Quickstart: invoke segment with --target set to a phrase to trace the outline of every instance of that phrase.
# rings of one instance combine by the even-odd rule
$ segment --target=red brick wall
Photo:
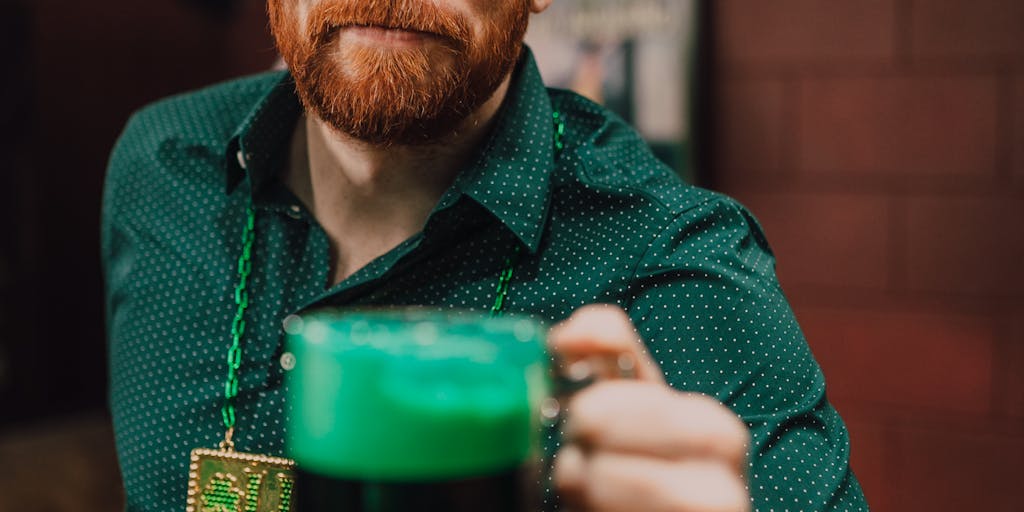
[[[715,77],[713,186],[744,201],[762,221],[777,254],[779,276],[828,379],[829,395],[851,427],[854,469],[874,511],[955,510],[1019,510],[1020,461],[1024,456],[1024,83],[1024,1],[1005,0],[717,0],[712,3]]]

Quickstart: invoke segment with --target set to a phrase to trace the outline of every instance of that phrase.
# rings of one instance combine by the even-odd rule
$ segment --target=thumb
[[[551,328],[548,334],[548,349],[566,366],[582,361],[602,367],[594,369],[601,376],[621,376],[631,373],[641,380],[664,383],[664,377],[659,367],[650,356],[627,314],[621,308],[611,305],[588,305],[577,310],[567,319]]]

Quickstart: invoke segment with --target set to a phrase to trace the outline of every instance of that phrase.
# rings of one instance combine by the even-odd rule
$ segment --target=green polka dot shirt
[[[163,100],[134,114],[112,153],[106,181],[101,228],[109,338],[111,412],[129,511],[177,511],[185,506],[190,449],[216,446],[223,436],[221,416],[237,266],[248,203],[253,201],[257,218],[237,412],[236,444],[240,451],[282,455],[285,420],[282,320],[290,315],[321,307],[412,305],[489,310],[507,256],[520,249],[505,311],[531,314],[555,323],[588,303],[614,303],[626,309],[671,387],[716,397],[744,420],[752,433],[748,486],[755,509],[765,511],[866,510],[861,490],[849,467],[849,437],[842,420],[827,401],[825,381],[774,275],[774,257],[754,217],[728,197],[685,184],[653,156],[636,132],[607,110],[570,92],[545,89],[530,53],[525,51],[491,135],[436,205],[422,231],[331,287],[326,232],[278,178],[301,107],[287,72],[264,73]],[[565,120],[564,149],[555,150],[554,111]]]

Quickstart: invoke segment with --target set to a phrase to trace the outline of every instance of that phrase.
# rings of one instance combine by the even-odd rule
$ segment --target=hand
[[[596,356],[613,360],[624,354],[633,357],[637,380],[603,380],[580,391],[566,404],[567,420],[563,445],[555,457],[554,482],[563,502],[574,511],[749,511],[749,495],[745,487],[749,433],[744,423],[723,404],[706,395],[679,392],[668,387],[659,368],[646,352],[628,317],[621,309],[611,306],[585,306],[549,332],[549,348],[566,364]]]

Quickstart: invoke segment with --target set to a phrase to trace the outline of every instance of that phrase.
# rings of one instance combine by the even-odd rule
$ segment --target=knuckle
[[[727,409],[724,412],[724,419],[722,423],[722,440],[723,446],[729,447],[728,451],[733,459],[737,461],[746,458],[750,445],[751,440],[749,431],[745,423],[737,416]]]
[[[750,501],[749,494],[741,481],[725,465],[716,463],[704,463],[690,468],[683,473],[690,481],[685,485],[676,485],[670,493],[664,495],[666,509],[676,511],[726,512],[746,512],[750,510]]]
[[[565,492],[579,493],[583,485],[584,457],[578,446],[569,444],[557,453],[554,459],[552,470],[552,476],[556,489]]]
[[[732,427],[723,428],[716,440],[719,452],[723,458],[736,466],[746,462],[749,453],[750,445],[750,435],[743,423],[737,424],[731,421]]]
[[[583,306],[574,313],[573,318],[594,327],[599,327],[603,330],[610,330],[606,334],[620,335],[628,331],[631,335],[634,331],[632,321],[624,310],[616,305],[606,304],[593,304],[591,305]]]
[[[602,436],[599,426],[604,422],[600,419],[604,405],[603,383],[597,383],[576,393],[566,405],[565,411],[568,417],[568,422],[566,434],[569,438],[584,440],[588,442],[596,442]]]
[[[751,442],[750,433],[745,422],[723,403],[708,395],[692,393],[688,393],[683,395],[689,402],[689,407],[680,407],[675,419],[682,424],[699,425],[695,433],[704,439],[703,443],[707,452],[716,453],[732,462],[736,463],[747,458]],[[704,420],[695,423],[693,416],[701,416]]]
[[[577,309],[577,313],[582,314],[618,315],[622,317],[626,317],[625,311],[619,306],[612,304],[600,303],[602,304],[591,304],[585,305]]]

